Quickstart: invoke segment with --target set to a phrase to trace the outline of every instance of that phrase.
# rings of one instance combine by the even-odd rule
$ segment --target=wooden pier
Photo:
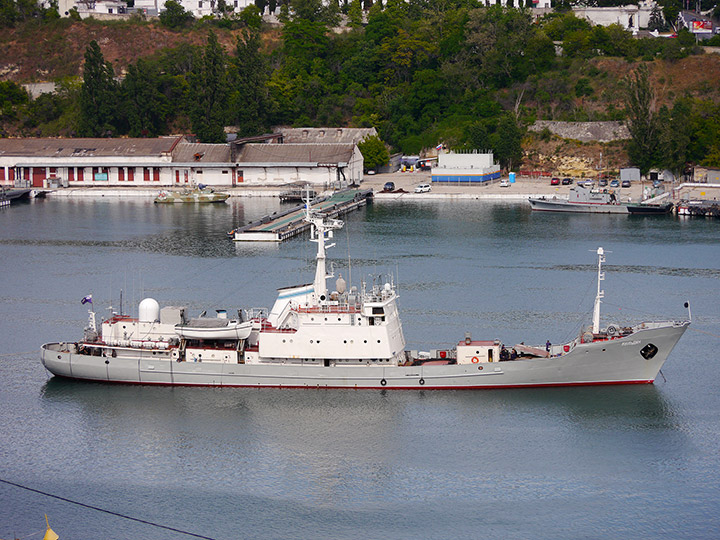
[[[301,204],[281,213],[275,213],[236,229],[228,233],[234,241],[259,242],[280,242],[297,235],[310,228],[310,223],[305,221],[305,205]],[[330,217],[346,214],[350,211],[365,205],[373,196],[373,191],[369,189],[350,189],[339,191],[328,197],[312,200],[311,207],[314,212],[322,213]]]

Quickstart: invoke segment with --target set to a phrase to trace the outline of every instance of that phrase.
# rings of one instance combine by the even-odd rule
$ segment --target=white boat
[[[568,198],[552,197],[530,197],[529,202],[533,210],[544,211],[586,213],[608,213],[629,214],[627,203],[621,203],[618,197],[612,189],[593,189],[580,184],[570,189]]]
[[[218,317],[212,318],[202,317],[185,321],[183,313],[181,322],[175,325],[175,332],[179,337],[187,339],[206,340],[216,340],[225,339],[244,340],[248,338],[253,328],[253,321],[244,321],[240,318],[232,320],[228,319],[224,315],[225,311],[221,311]]]
[[[652,383],[676,344],[689,325],[689,320],[652,322],[600,327],[604,250],[598,247],[597,289],[592,324],[582,330],[576,338],[563,344],[534,346],[506,345],[497,340],[475,340],[468,334],[454,347],[426,352],[407,351],[397,304],[398,295],[392,279],[370,286],[348,287],[340,275],[333,291],[327,289],[326,252],[327,242],[343,222],[318,216],[307,209],[306,218],[312,225],[312,241],[317,242],[316,271],[313,283],[280,289],[272,310],[247,310],[243,323],[223,325],[248,331],[247,336],[210,335],[196,323],[185,323],[184,308],[168,307],[161,309],[153,298],[140,302],[138,319],[118,314],[102,322],[100,333],[96,329],[94,312],[89,309],[89,325],[81,341],[48,343],[41,347],[42,363],[53,375],[77,379],[142,384],[214,386],[379,389],[463,389]]]

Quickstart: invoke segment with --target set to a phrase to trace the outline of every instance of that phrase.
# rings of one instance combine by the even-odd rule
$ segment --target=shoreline
[[[570,189],[575,184],[564,186],[551,186],[548,178],[539,179],[519,178],[509,187],[500,187],[500,180],[477,185],[467,184],[455,185],[432,183],[430,171],[417,171],[415,172],[398,172],[365,176],[360,186],[366,189],[372,189],[376,201],[409,200],[476,200],[520,202],[532,197],[552,197],[567,198]],[[155,198],[160,190],[174,188],[165,186],[152,189],[141,187],[117,187],[94,186],[82,187],[57,188],[46,192],[47,197],[66,198]],[[216,191],[228,192],[231,197],[276,197],[288,190],[287,186],[278,187],[262,186],[238,186],[229,188],[213,187]],[[639,201],[645,184],[641,181],[628,188],[616,188],[624,201],[629,197],[634,201]],[[433,191],[426,193],[414,193],[415,186],[422,183],[431,183]],[[395,184],[396,192],[383,192],[383,185],[390,180]]]
[[[490,202],[522,202],[531,197],[568,198],[569,192],[575,183],[569,185],[551,186],[549,177],[540,179],[521,177],[507,187],[501,187],[499,179],[481,184],[451,184],[431,183],[431,171],[399,172],[391,173],[366,175],[360,185],[361,188],[373,190],[375,200],[379,202],[386,201],[409,200],[417,201],[462,200],[482,200]],[[99,186],[78,186],[66,188],[42,189],[48,198],[155,198],[161,190],[179,189],[172,186],[160,186],[150,189],[145,187]],[[231,197],[277,197],[291,187],[287,186],[239,186],[233,187],[209,186],[218,191],[229,193]],[[720,198],[720,184],[684,184],[680,198],[710,200]],[[606,188],[615,190],[622,202],[640,202],[645,188],[652,186],[650,181],[633,182],[630,188]],[[414,193],[415,186],[429,182],[432,187],[429,193]],[[384,192],[383,187],[386,182],[394,182],[395,192]],[[333,190],[327,190],[321,194],[330,194]],[[666,185],[667,190],[673,186]]]

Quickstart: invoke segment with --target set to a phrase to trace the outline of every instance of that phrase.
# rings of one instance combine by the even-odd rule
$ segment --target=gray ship
[[[340,275],[332,291],[328,289],[325,252],[334,229],[342,228],[342,222],[312,213],[308,207],[306,218],[312,226],[312,240],[318,244],[314,282],[280,289],[272,309],[239,310],[235,318],[222,311],[212,318],[189,318],[185,307],[162,307],[151,297],[140,302],[138,318],[115,313],[97,328],[93,308],[89,309],[89,322],[82,340],[50,343],[41,346],[42,363],[54,376],[105,382],[166,385],[253,387],[439,390],[652,383],[688,325],[690,320],[651,322],[600,327],[604,250],[598,248],[598,285],[592,322],[572,340],[558,345],[506,345],[497,340],[475,340],[468,334],[452,348],[424,352],[406,351],[393,280],[349,288]]]
[[[615,192],[611,189],[593,189],[580,184],[570,189],[568,198],[550,197],[532,197],[528,200],[534,210],[543,211],[564,212],[629,214],[627,202],[621,202]]]

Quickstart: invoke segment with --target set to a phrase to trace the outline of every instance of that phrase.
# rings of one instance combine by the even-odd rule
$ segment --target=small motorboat
[[[670,202],[656,204],[648,203],[628,204],[627,207],[629,213],[633,215],[664,215],[670,213],[672,210],[674,205]]]

